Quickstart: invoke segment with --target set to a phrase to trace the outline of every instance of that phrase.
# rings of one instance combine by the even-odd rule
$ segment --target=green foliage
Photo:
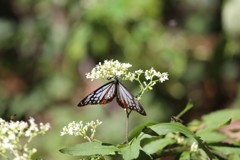
[[[133,140],[129,142],[129,144],[124,145],[120,145],[120,154],[122,155],[123,159],[135,159],[139,156],[141,147],[140,144],[140,138],[134,138]]]
[[[111,145],[103,144],[99,142],[87,142],[85,143],[80,144],[67,148],[61,149],[60,152],[69,154],[75,156],[82,156],[99,155],[103,155],[101,156],[107,155],[111,155],[115,154],[116,151],[118,151],[120,150],[116,147]]]
[[[141,126],[133,130],[132,136],[135,135],[128,144],[109,145],[107,146],[99,142],[88,142],[85,148],[86,143],[78,144],[78,145],[60,150],[63,153],[78,156],[93,156],[96,154],[102,156],[121,155],[123,159],[129,160],[132,159],[149,159],[155,159],[163,157],[172,157],[176,159],[185,160],[198,159],[202,160],[207,159],[214,160],[212,159],[227,160],[237,160],[240,155],[240,143],[235,143],[238,141],[231,142],[227,142],[227,140],[232,137],[228,134],[221,131],[223,128],[232,124],[229,119],[239,119],[239,109],[227,109],[211,113],[202,117],[198,122],[194,121],[186,126],[180,123],[176,122],[152,124],[144,124],[145,127]],[[87,154],[86,152],[86,148],[88,148]],[[215,127],[212,126],[213,122]]]

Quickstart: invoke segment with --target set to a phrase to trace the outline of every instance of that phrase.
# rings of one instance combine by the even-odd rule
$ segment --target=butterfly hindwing
[[[79,102],[78,106],[84,106],[90,104],[104,104],[108,103],[112,101],[116,95],[116,81],[112,81],[100,87],[91,93],[87,96],[81,101]]]
[[[127,109],[134,110],[143,115],[146,115],[146,113],[142,106],[136,98],[122,85],[124,84],[121,84],[118,80],[116,84],[117,86],[117,101],[119,105],[123,108]]]

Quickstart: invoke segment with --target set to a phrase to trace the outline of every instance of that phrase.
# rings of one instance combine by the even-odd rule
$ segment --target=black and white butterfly
[[[120,83],[117,77],[112,80],[114,81],[109,82],[102,86],[97,89],[91,93],[82,100],[79,102],[78,106],[82,107],[83,106],[90,104],[94,105],[95,104],[106,104],[110,102],[116,97],[117,103],[123,108],[131,111],[134,110],[141,114],[145,116],[147,114],[146,113],[142,106],[136,98],[126,89],[121,82]]]

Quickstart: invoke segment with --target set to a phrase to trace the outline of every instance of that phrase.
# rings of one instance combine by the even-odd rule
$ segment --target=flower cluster
[[[29,119],[28,122],[22,121],[15,121],[17,122],[11,121],[9,122],[4,120],[0,118],[0,156],[1,156],[8,159],[21,160],[27,160],[31,159],[31,156],[37,151],[34,147],[32,149],[28,146],[32,139],[38,135],[43,134],[44,134],[48,131],[50,127],[49,123],[45,124],[41,123],[38,125],[36,124],[34,119],[32,118]]]
[[[164,81],[168,80],[168,73],[166,72],[160,73],[162,72],[157,71],[153,68],[144,71],[140,69],[133,72],[129,72],[128,70],[132,65],[128,63],[121,63],[117,60],[113,61],[114,60],[105,60],[103,64],[101,62],[93,68],[91,72],[87,73],[86,74],[86,78],[93,80],[98,79],[107,79],[117,77],[118,79],[134,81],[135,79],[138,83],[139,81],[140,87],[141,89],[137,98],[140,99],[144,92],[148,90],[151,90],[156,83],[159,82],[163,83]],[[143,75],[145,79],[146,80],[142,80],[141,76]]]
[[[120,77],[129,73],[127,71],[132,65],[128,63],[120,63],[120,62],[116,60],[117,61],[109,60],[111,61],[105,60],[103,64],[101,62],[93,68],[91,72],[86,74],[86,76],[87,78],[92,80],[97,79],[105,79],[112,78],[116,76],[119,78],[122,78]]]
[[[158,80],[162,83],[167,80],[168,80],[168,73],[164,72],[165,73],[162,73],[158,71],[158,72],[152,68],[150,70],[146,70],[144,74],[145,74],[146,81],[147,80],[151,80],[155,77],[157,77]]]
[[[190,150],[192,152],[197,152],[199,148],[198,143],[197,142],[193,142],[191,145]]]
[[[144,70],[138,70],[134,72],[137,74],[137,77],[134,79],[139,82],[140,86],[141,89],[139,94],[137,98],[140,99],[144,92],[148,90],[152,90],[153,86],[158,82],[164,83],[163,82],[167,80],[168,80],[168,73],[166,72],[160,73],[162,72],[157,71],[153,68],[149,69],[151,70],[147,70],[143,71]],[[145,80],[141,81],[140,77],[143,73],[144,74]]]
[[[61,136],[66,135],[82,136],[83,138],[89,140],[87,141],[91,141],[95,138],[94,137],[96,130],[96,129],[101,123],[102,125],[102,121],[97,120],[95,121],[87,122],[84,126],[83,121],[76,122],[74,121],[70,123],[66,126],[64,126],[62,131],[61,132]],[[90,137],[89,135],[90,133]]]

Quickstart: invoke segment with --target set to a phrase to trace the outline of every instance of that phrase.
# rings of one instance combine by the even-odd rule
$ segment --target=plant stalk
[[[125,135],[126,137],[125,136],[126,140],[126,144],[128,144],[129,141],[128,140],[129,126],[129,116],[131,112],[132,111],[127,109],[125,110],[126,116],[126,131]]]

